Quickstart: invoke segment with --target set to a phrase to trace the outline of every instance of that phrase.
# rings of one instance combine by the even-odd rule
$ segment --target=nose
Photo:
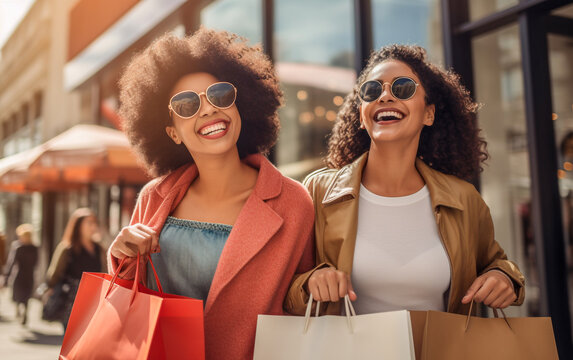
[[[394,101],[394,98],[391,91],[391,83],[390,83],[387,82],[382,84],[382,92],[380,96],[377,101],[380,102]]]
[[[216,112],[218,110],[208,101],[205,93],[204,93],[199,94],[199,95],[201,99],[199,112],[198,113],[199,117],[202,117],[209,116]]]

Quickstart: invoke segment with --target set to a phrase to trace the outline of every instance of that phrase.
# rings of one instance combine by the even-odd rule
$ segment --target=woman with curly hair
[[[129,63],[120,81],[120,112],[128,138],[155,179],[142,188],[130,225],[122,229],[109,249],[112,271],[117,270],[118,260],[129,257],[130,266],[118,275],[134,278],[134,256],[150,253],[165,292],[204,300],[206,352],[207,359],[251,359],[253,354],[257,314],[284,314],[283,302],[293,275],[310,270],[314,263],[312,202],[303,185],[285,177],[263,156],[276,141],[279,125],[277,111],[283,99],[271,61],[256,47],[252,47],[236,35],[201,28],[194,35],[184,38],[166,35],[158,39]],[[153,276],[143,275],[152,287]]]
[[[326,313],[340,314],[340,299],[348,294],[359,314],[397,310],[436,310],[467,314],[472,299],[494,308],[504,308],[511,304],[522,304],[524,297],[524,277],[495,240],[492,221],[488,208],[474,186],[467,182],[481,171],[481,163],[488,157],[483,140],[476,125],[476,106],[453,72],[442,70],[427,61],[425,49],[417,46],[390,45],[374,53],[341,108],[329,142],[327,162],[329,168],[312,173],[305,181],[315,205],[315,232],[318,266],[311,271],[297,276],[289,292],[287,311],[302,314],[311,293],[315,300],[328,302]]]

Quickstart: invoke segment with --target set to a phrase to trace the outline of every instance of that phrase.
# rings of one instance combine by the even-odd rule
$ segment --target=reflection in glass
[[[251,44],[262,43],[262,0],[217,0],[204,7],[201,13],[201,24],[210,28],[229,31],[247,38]]]
[[[513,315],[538,314],[539,306],[539,283],[531,218],[531,204],[529,158],[527,143],[524,107],[522,70],[519,35],[517,26],[513,25],[473,39],[474,71],[476,101],[483,105],[478,114],[479,125],[487,142],[490,158],[487,162],[481,177],[481,194],[490,208],[495,228],[496,239],[504,249],[510,259],[516,261],[526,278],[526,302],[524,306],[508,309]]]
[[[404,0],[400,1],[392,0],[372,0],[372,11],[373,45],[375,50],[385,45],[395,43],[420,45],[426,49],[432,62],[439,63],[443,62],[443,53],[440,10],[440,0]]]
[[[351,90],[355,80],[354,57],[353,0],[274,0],[275,20],[274,41],[276,69],[285,95],[286,105],[280,110],[281,130],[276,150],[276,161],[280,168],[286,175],[300,179],[316,168],[324,166],[321,159],[326,153],[327,136],[331,131],[336,114],[344,96]]]
[[[275,0],[275,27],[274,31],[275,45],[275,59],[280,62],[288,62],[318,64],[329,66],[352,68],[354,48],[353,41],[353,0]]]
[[[573,294],[573,70],[570,66],[573,62],[573,38],[550,34],[548,38],[549,56],[552,91],[552,100],[553,122],[557,147],[557,162],[559,183],[563,214],[563,231],[565,235],[566,258],[568,271],[569,294]],[[573,299],[570,295],[571,310],[573,313]],[[568,8],[573,9],[573,5]]]
[[[470,20],[474,21],[497,12],[518,4],[520,0],[469,0]]]

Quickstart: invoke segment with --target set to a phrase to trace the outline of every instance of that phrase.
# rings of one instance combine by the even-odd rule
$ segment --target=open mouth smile
[[[221,120],[216,120],[218,121],[208,123],[201,127],[198,131],[199,134],[205,137],[215,137],[218,135],[223,135],[227,130],[229,125],[227,121]]]
[[[382,109],[375,112],[374,116],[374,120],[377,122],[394,121],[403,119],[405,115],[401,112],[397,110],[386,110]]]

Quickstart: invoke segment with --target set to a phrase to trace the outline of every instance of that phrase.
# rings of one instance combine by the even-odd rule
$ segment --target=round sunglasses
[[[381,96],[383,92],[383,89],[386,84],[390,84],[391,92],[394,97],[400,100],[407,100],[414,96],[416,89],[419,84],[417,83],[411,78],[403,76],[405,77],[398,77],[391,82],[393,83],[382,83],[377,80],[370,80],[365,82],[360,86],[359,93],[359,97],[365,102],[372,102],[378,100]]]
[[[176,94],[170,99],[168,107],[171,114],[171,110],[178,116],[184,119],[188,119],[194,116],[198,113],[201,106],[201,95],[205,95],[206,100],[214,107],[223,110],[231,107],[235,102],[237,94],[237,90],[232,83],[225,82],[219,82],[212,84],[203,92],[199,93],[189,90],[182,91]]]

